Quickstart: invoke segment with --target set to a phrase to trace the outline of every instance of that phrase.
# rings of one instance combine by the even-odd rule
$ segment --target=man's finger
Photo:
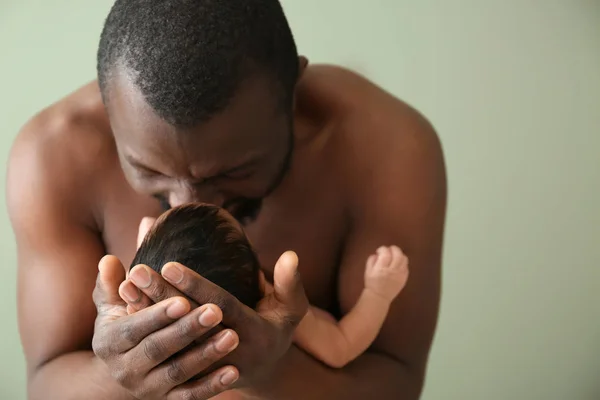
[[[166,281],[161,275],[146,265],[141,264],[136,266],[130,271],[129,278],[141,292],[147,296],[152,302],[157,303],[166,299],[177,296],[187,297],[191,304],[192,308],[196,308],[200,304],[209,303],[210,301],[199,303],[193,298],[191,296],[187,296],[175,287],[171,283]]]
[[[226,390],[231,389],[232,387],[239,378],[239,372],[235,366],[225,366],[203,378],[183,385],[177,386],[166,395],[166,400],[181,400],[186,399],[205,400],[210,399]]]
[[[148,376],[148,380],[155,383],[158,387],[167,387],[171,388],[183,384],[193,378],[200,374],[206,375],[211,366],[214,371],[214,366],[228,354],[236,348],[239,343],[239,339],[237,335],[233,330],[227,329],[215,335],[203,343],[187,349],[154,369]]]
[[[154,304],[152,300],[128,279],[120,285],[119,290],[119,294],[122,299],[127,303],[127,310],[129,314],[146,308]]]
[[[273,296],[275,300],[275,304],[270,305],[276,308],[269,311],[285,321],[280,321],[289,324],[293,327],[297,326],[307,312],[308,306],[308,301],[306,296],[298,269],[298,258],[295,252],[288,251],[281,256],[275,266],[274,273],[274,291]]]
[[[99,318],[102,317],[112,320],[122,316],[127,315],[126,308],[126,304],[119,295],[119,287],[125,278],[125,271],[122,264],[116,256],[107,255],[100,260],[98,267],[99,271],[96,282],[96,286],[93,292],[93,300],[97,308]]]
[[[101,331],[103,335],[95,335],[93,343],[94,352],[102,358],[103,354],[113,354],[126,352],[138,345],[144,338],[161,329],[184,316],[190,311],[190,304],[185,298],[177,297],[162,302],[130,315],[126,315],[113,321],[102,320],[96,324],[96,332]]]
[[[243,314],[242,310],[247,307],[240,302],[232,295],[217,285],[198,274],[194,271],[176,262],[166,263],[161,272],[164,278],[173,286],[198,304],[214,303],[223,311],[223,321],[226,326],[235,328],[237,324],[243,323]]]
[[[141,340],[137,346],[127,353],[128,360],[132,365],[143,366],[144,370],[149,370],[155,367],[156,373],[148,379],[160,386],[180,384],[194,376],[197,372],[188,377],[183,382],[169,382],[165,379],[170,373],[172,378],[176,369],[189,371],[191,367],[187,362],[182,364],[178,361],[183,357],[171,358],[185,349],[198,338],[206,334],[222,320],[222,315],[218,307],[212,304],[208,304],[194,310],[171,324],[152,333]],[[228,351],[223,351],[219,358],[228,353]],[[171,361],[162,364],[167,358]],[[184,355],[192,349],[183,351]],[[174,367],[169,371],[169,366]],[[205,348],[206,344],[200,346]]]

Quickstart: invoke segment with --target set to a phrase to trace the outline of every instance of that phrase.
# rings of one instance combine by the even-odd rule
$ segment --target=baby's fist
[[[368,260],[365,272],[365,288],[390,301],[391,302],[400,292],[404,287],[407,281],[409,272],[408,269],[408,259],[404,253],[396,246],[387,247],[383,246],[376,251],[376,254],[371,255]]]

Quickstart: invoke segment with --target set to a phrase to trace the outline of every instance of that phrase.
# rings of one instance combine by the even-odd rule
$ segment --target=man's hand
[[[258,305],[256,311],[247,307],[226,291],[184,266],[177,263],[167,263],[161,271],[162,276],[146,266],[140,265],[132,269],[128,281],[123,287],[132,283],[141,291],[138,297],[160,304],[167,299],[178,296],[186,296],[192,305],[197,304],[203,306],[209,303],[214,303],[222,310],[224,327],[233,329],[239,337],[240,344],[236,351],[223,360],[236,366],[240,373],[239,387],[252,386],[256,381],[269,375],[276,362],[288,351],[294,330],[307,311],[308,303],[297,268],[298,258],[294,252],[286,252],[281,256],[274,269],[274,283],[272,292],[268,292]],[[147,300],[128,304],[137,310],[147,311]],[[209,378],[203,377],[203,381]]]
[[[192,311],[188,300],[181,297],[166,299],[131,315],[127,315],[126,304],[119,296],[119,286],[125,278],[123,266],[116,257],[106,256],[100,261],[97,282],[93,297],[98,311],[92,344],[94,352],[106,365],[112,376],[137,399],[151,400],[208,399],[230,388],[240,375],[234,366],[224,366],[209,374],[204,373],[202,379],[186,383],[236,348],[239,341],[236,332],[230,329],[225,329],[199,345],[186,349],[191,344],[222,321],[221,308],[207,302]]]

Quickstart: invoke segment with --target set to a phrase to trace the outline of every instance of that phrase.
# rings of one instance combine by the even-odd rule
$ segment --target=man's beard
[[[227,201],[223,204],[223,208],[229,211],[242,225],[246,225],[254,221],[260,213],[262,207],[263,199],[271,194],[281,184],[291,167],[294,148],[294,139],[293,130],[290,129],[288,148],[286,155],[276,176],[271,183],[268,188],[262,196],[254,198],[240,197],[234,198]]]

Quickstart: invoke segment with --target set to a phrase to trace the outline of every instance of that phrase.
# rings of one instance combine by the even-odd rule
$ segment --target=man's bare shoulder
[[[7,194],[10,212],[12,205],[19,203],[24,193],[36,193],[45,195],[45,201],[55,201],[73,205],[78,204],[82,205],[87,203],[87,196],[94,192],[102,166],[113,150],[114,146],[96,83],[85,86],[41,111],[29,120],[18,134],[11,149],[8,163]]]
[[[311,67],[310,76],[315,87],[334,104],[335,114],[335,122],[331,137],[329,155],[333,155],[336,165],[343,166],[346,176],[351,176],[352,187],[364,188],[366,181],[373,178],[373,174],[394,177],[407,183],[417,181],[416,176],[428,171],[434,170],[443,175],[444,171],[442,147],[438,135],[429,120],[413,107],[385,90],[365,77],[342,67],[326,65],[319,65]],[[348,168],[353,168],[355,173],[349,173]]]
[[[306,85],[313,96],[317,97],[333,109],[336,119],[337,131],[346,134],[356,134],[359,138],[367,136],[371,139],[379,137],[385,142],[389,142],[388,134],[393,134],[393,140],[404,141],[427,141],[438,138],[428,119],[414,108],[364,76],[344,67],[320,64],[307,69],[305,81],[310,82]]]

